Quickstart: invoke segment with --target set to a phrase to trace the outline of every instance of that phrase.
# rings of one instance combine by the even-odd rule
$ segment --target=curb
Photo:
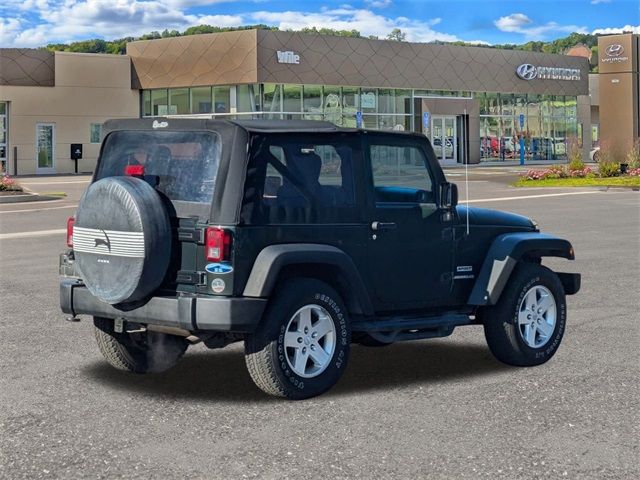
[[[33,194],[22,194],[20,195],[14,195],[0,196],[0,204],[5,204],[22,203],[40,201],[48,201],[59,200],[65,198],[64,196],[56,196]]]

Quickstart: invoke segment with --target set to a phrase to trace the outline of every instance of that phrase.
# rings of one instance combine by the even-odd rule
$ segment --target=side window
[[[433,192],[433,183],[427,167],[425,155],[419,147],[377,144],[371,144],[370,149],[370,156],[376,202],[411,203],[435,203],[435,198]]]
[[[318,223],[351,222],[358,218],[353,173],[354,156],[359,155],[358,142],[347,135],[341,137],[309,134],[301,135],[275,135],[254,139],[245,188],[242,218],[249,223]]]

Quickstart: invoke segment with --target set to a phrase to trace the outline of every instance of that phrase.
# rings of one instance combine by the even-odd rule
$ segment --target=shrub
[[[627,170],[627,174],[630,176],[636,177],[640,177],[640,167],[636,168],[630,169]]]
[[[620,174],[620,169],[619,164],[615,162],[609,161],[604,162],[601,157],[599,164],[599,176],[605,178],[612,177],[616,176]]]
[[[640,140],[636,140],[629,151],[626,156],[626,162],[630,169],[636,169],[640,168]]]
[[[585,167],[583,160],[582,153],[582,149],[577,138],[572,136],[567,142],[567,154],[569,162],[569,171],[574,171],[583,170]]]
[[[4,173],[0,173],[0,191],[22,191],[22,189],[8,174]]]

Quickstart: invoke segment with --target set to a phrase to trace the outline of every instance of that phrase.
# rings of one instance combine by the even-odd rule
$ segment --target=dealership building
[[[594,141],[607,138],[629,143],[638,138],[638,35],[600,36],[600,75],[590,75],[587,58],[488,48],[415,43],[254,30],[130,42],[125,55],[83,54],[24,49],[0,49],[0,159],[9,172],[21,174],[85,172],[93,169],[99,149],[101,125],[106,119],[158,116],[191,116],[229,118],[324,119],[345,127],[423,132],[429,137],[442,164],[517,161],[522,153],[526,161],[560,162],[566,160],[567,144],[576,142],[586,159]]]

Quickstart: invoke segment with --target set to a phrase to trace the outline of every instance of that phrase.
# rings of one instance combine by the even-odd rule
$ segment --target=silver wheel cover
[[[551,338],[555,329],[557,318],[557,308],[555,299],[551,291],[547,288],[541,285],[536,285],[527,291],[523,298],[519,308],[518,319],[518,330],[525,344],[532,348],[542,348]]]
[[[318,376],[328,367],[335,351],[337,336],[335,326],[330,314],[321,306],[314,304],[309,304],[299,309],[291,318],[287,324],[284,336],[285,357],[289,366],[296,375],[305,378],[312,378]]]

